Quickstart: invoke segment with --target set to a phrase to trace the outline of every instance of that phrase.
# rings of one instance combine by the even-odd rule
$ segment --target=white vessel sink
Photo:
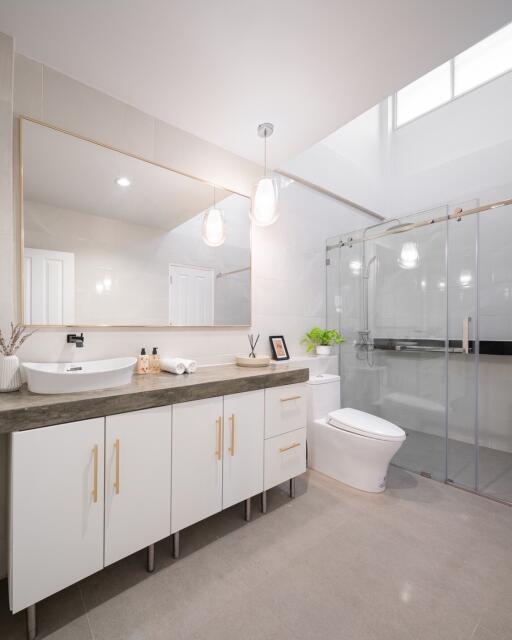
[[[123,357],[96,361],[65,363],[24,363],[29,391],[34,393],[45,394],[53,394],[70,393],[116,387],[130,383],[136,358],[132,357]]]

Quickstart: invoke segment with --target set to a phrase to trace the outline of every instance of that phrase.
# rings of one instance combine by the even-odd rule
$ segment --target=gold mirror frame
[[[248,202],[249,212],[251,205],[251,197],[223,186],[143,157],[133,153],[127,152],[115,147],[37,119],[26,116],[18,116],[19,134],[18,140],[19,148],[19,180],[18,195],[19,199],[18,216],[18,248],[19,252],[18,269],[18,314],[21,324],[29,328],[46,329],[102,329],[106,328],[121,329],[197,330],[202,329],[226,329],[249,328],[252,323],[252,301],[253,281],[252,258],[252,225],[249,221],[249,267],[250,275],[249,284],[250,318],[249,324],[235,325],[172,325],[168,324],[156,325],[122,325],[100,324],[89,325],[83,324],[58,325],[46,324],[26,324],[24,316],[25,312],[24,297],[24,192],[23,165],[23,128],[24,122],[29,122],[43,126],[58,132],[66,134],[78,139],[118,153],[208,185],[231,193],[246,198]]]

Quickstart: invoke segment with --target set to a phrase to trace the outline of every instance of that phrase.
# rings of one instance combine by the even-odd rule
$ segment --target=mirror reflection
[[[24,323],[33,325],[202,326],[250,324],[250,199],[195,179],[28,120],[22,120],[23,217]]]

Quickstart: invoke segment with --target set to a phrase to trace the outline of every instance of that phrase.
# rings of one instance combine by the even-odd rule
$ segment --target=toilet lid
[[[365,412],[350,408],[344,408],[333,411],[328,414],[328,423],[337,428],[371,438],[390,441],[400,441],[405,439],[406,435],[404,431],[398,426],[388,421]]]

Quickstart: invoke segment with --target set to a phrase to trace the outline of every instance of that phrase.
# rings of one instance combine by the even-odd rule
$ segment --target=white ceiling
[[[391,93],[512,20],[512,1],[504,0],[258,0],[0,0],[0,30],[14,36],[16,50],[161,119],[248,158],[261,161],[262,145],[255,132],[258,123],[269,120],[277,126],[271,145],[271,163],[276,167],[308,148]]]
[[[23,124],[23,181],[24,199],[64,209],[170,230],[192,218],[212,205],[214,189],[210,185],[149,163],[26,120]],[[120,177],[128,177],[132,184],[128,187],[121,187],[114,182]],[[217,203],[230,196],[230,192],[216,189]],[[233,195],[232,197],[246,203],[244,196]]]

